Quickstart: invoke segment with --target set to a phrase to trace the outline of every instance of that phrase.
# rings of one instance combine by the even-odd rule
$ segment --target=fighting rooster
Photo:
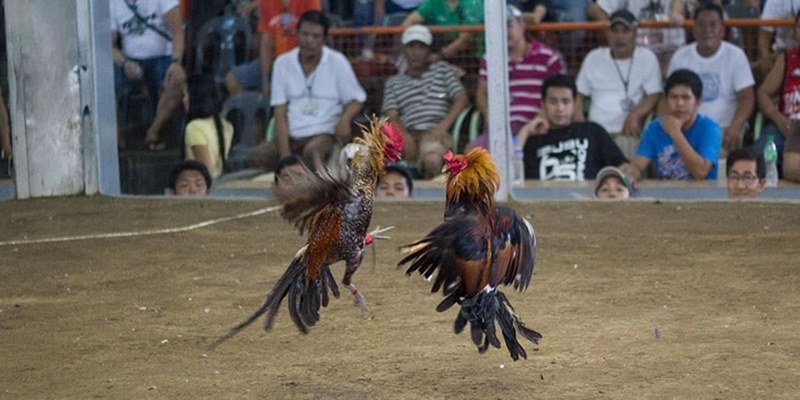
[[[454,324],[455,334],[460,333],[469,321],[473,341],[482,354],[491,345],[500,349],[500,342],[495,330],[495,321],[499,324],[505,342],[512,359],[527,358],[527,353],[517,339],[517,332],[536,344],[542,337],[539,333],[526,327],[514,311],[506,296],[496,288],[500,285],[512,285],[521,292],[528,287],[534,267],[536,241],[534,232],[530,224],[508,207],[495,207],[493,196],[499,184],[499,177],[490,155],[485,149],[477,148],[464,155],[446,154],[445,159],[447,171],[445,220],[424,238],[401,248],[407,254],[397,265],[410,264],[407,275],[417,271],[428,280],[438,270],[431,292],[442,290],[445,297],[435,310],[442,312],[458,303],[461,307]]]
[[[342,157],[342,167],[336,170],[327,170],[318,163],[317,172],[309,175],[306,180],[276,190],[275,194],[282,204],[282,215],[303,234],[308,233],[307,243],[299,250],[285,272],[277,282],[258,310],[215,342],[216,345],[231,337],[252,323],[262,315],[267,314],[264,329],[270,330],[282,299],[287,298],[289,314],[296,327],[304,334],[319,321],[319,309],[329,303],[329,291],[338,299],[339,291],[330,269],[331,264],[344,260],[346,265],[342,282],[354,296],[364,315],[368,315],[364,297],[352,283],[351,278],[362,262],[366,241],[371,240],[371,235],[367,235],[373,211],[373,192],[377,179],[384,171],[384,158],[394,162],[398,159],[403,146],[403,137],[398,128],[382,119],[371,121],[369,127],[362,127],[363,137],[354,139],[355,145],[349,145],[347,157]]]

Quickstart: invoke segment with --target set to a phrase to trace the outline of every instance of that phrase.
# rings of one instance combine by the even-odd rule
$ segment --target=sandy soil
[[[422,236],[441,219],[442,203],[378,203],[373,224],[396,225],[392,241],[378,243],[376,267],[369,256],[354,280],[365,294],[374,319],[363,320],[348,293],[322,311],[322,321],[306,337],[297,332],[284,309],[270,333],[255,325],[211,352],[208,344],[255,309],[303,241],[273,212],[196,227],[191,225],[270,207],[272,202],[150,199],[117,199],[97,197],[0,202],[0,363],[0,398],[5,399],[556,399],[796,399],[800,390],[800,205],[787,203],[561,202],[516,203],[515,208],[532,219],[540,240],[535,276],[527,293],[506,292],[522,318],[545,336],[540,345],[527,344],[529,359],[512,362],[504,348],[479,355],[467,336],[452,334],[454,311],[435,313],[440,295],[429,295],[429,284],[396,269],[397,246]],[[148,234],[42,243],[35,240],[126,232]],[[339,279],[344,268],[338,264],[333,271]]]

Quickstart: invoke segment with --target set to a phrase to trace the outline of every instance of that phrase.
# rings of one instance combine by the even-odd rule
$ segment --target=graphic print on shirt
[[[702,102],[711,102],[719,98],[720,93],[721,79],[718,73],[708,72],[703,72],[699,74],[702,82]]]
[[[138,15],[134,14],[132,18],[122,24],[122,28],[127,31],[130,35],[135,36],[139,36],[143,35],[147,28],[147,25],[155,25],[157,18],[156,13],[152,13],[148,15]],[[138,18],[141,16],[143,18]]]
[[[670,144],[657,154],[657,169],[661,172],[662,178],[670,180],[686,180],[691,179],[691,175],[680,157],[673,144]]]
[[[557,145],[545,145],[537,150],[537,157],[539,160],[539,178],[542,180],[562,180],[581,181],[585,180],[585,176],[587,153],[590,141],[586,138],[572,138],[560,141]]]

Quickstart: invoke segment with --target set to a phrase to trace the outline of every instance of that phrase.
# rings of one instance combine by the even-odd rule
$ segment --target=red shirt
[[[800,47],[789,49],[785,52],[785,69],[779,108],[785,117],[789,118],[800,117]]]
[[[289,1],[288,7],[284,6],[285,0],[260,0],[258,32],[268,32],[273,42],[273,57],[275,57],[295,47],[296,47],[296,26],[300,16],[305,12],[311,10],[321,10],[320,0],[293,0]]]

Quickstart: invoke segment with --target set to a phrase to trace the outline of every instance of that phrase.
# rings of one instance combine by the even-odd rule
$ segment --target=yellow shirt
[[[187,124],[185,131],[185,152],[187,160],[194,160],[195,158],[191,147],[198,146],[206,146],[208,150],[212,163],[212,167],[209,172],[213,178],[219,177],[223,171],[223,162],[219,155],[219,142],[213,117],[198,119],[194,119]],[[230,151],[233,134],[233,127],[231,123],[224,118],[222,118],[223,131],[226,159]]]

